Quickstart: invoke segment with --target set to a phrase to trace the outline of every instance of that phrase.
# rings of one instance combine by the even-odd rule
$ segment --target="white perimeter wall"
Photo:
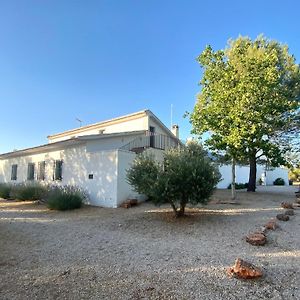
[[[266,178],[266,185],[273,185],[273,181],[277,178],[282,178],[285,180],[285,184],[288,185],[288,170],[283,168],[276,168],[272,171],[267,171]],[[219,170],[222,176],[222,179],[217,186],[217,188],[227,188],[229,184],[230,184],[232,180],[232,176],[231,165],[223,165],[219,167]],[[244,183],[248,182],[249,178],[249,173],[250,169],[249,166],[236,166],[236,182],[239,183]],[[257,183],[259,179],[263,177],[264,169],[264,167],[260,165],[257,165]]]
[[[288,170],[284,168],[275,168],[274,170],[268,171],[266,173],[266,185],[273,185],[273,182],[276,180],[274,179],[280,178],[284,179],[285,183],[285,185],[289,185],[288,172]]]

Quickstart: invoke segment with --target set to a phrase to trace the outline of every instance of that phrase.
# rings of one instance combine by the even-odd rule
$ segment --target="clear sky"
[[[268,37],[288,44],[291,52],[296,56],[298,63],[300,56],[300,1],[259,0],[240,1],[144,0],[70,1],[56,0],[46,1],[0,0],[0,153],[47,143],[47,135],[73,128],[79,125],[75,118],[82,119],[84,125],[108,119],[148,108],[152,110],[166,125],[170,127],[170,107],[173,103],[173,119],[180,127],[181,138],[186,139],[190,134],[191,127],[187,119],[183,119],[183,114],[193,108],[199,87],[198,83],[201,77],[201,70],[195,59],[208,43],[215,49],[224,48],[229,38],[236,38],[240,34],[254,38],[262,32]]]

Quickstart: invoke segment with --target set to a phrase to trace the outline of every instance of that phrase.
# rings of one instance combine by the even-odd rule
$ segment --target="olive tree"
[[[193,142],[180,149],[178,148],[170,150],[165,153],[163,162],[156,161],[153,156],[149,156],[141,154],[134,161],[131,167],[127,172],[127,180],[133,187],[136,192],[146,195],[153,202],[157,205],[165,203],[169,203],[174,211],[176,218],[184,215],[186,205],[189,204],[195,205],[199,203],[203,204],[207,204],[215,188],[221,177],[218,169],[211,160],[207,157],[206,153],[199,144]]]

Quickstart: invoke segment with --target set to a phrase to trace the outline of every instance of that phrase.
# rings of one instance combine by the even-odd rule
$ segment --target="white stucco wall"
[[[121,136],[117,137],[105,138],[94,140],[89,141],[87,144],[87,151],[90,152],[96,152],[106,150],[117,149],[123,146],[137,138],[140,135],[130,135],[128,136]]]
[[[155,160],[161,162],[161,164],[164,160],[164,153],[166,152],[160,149],[153,148],[149,148],[144,151],[145,156],[146,155],[148,155],[153,156]]]
[[[288,173],[288,169],[282,168],[275,168],[274,170],[268,171],[266,173],[266,185],[273,185],[273,182],[276,180],[274,179],[280,178],[284,179],[286,187],[288,185],[289,185]]]
[[[146,196],[136,193],[128,183],[126,178],[126,174],[136,156],[136,154],[130,151],[118,150],[118,176],[117,199],[118,206],[122,204],[125,200],[129,199],[137,199],[140,201],[146,200]],[[150,148],[145,151],[145,154],[149,154],[153,155],[155,159],[162,162],[163,160],[163,155],[164,151],[157,149]]]
[[[286,169],[280,168],[276,168],[272,171],[267,171],[266,174],[266,185],[273,185],[273,181],[277,178],[280,177],[284,179],[287,186],[288,184],[288,172]],[[232,179],[231,170],[231,165],[223,165],[219,167],[219,170],[222,176],[222,180],[218,183],[217,188],[227,188],[229,184],[230,184]],[[248,182],[249,178],[249,173],[250,169],[249,166],[236,166],[236,182],[239,183],[244,183]],[[263,177],[264,170],[264,166],[260,165],[257,165],[257,181],[262,177]]]
[[[104,132],[107,133],[126,132],[144,130],[148,130],[148,116],[146,115],[136,119],[125,121],[124,122],[111,125],[110,125],[106,127]]]
[[[32,155],[0,160],[0,182],[18,183],[27,181],[27,169],[29,161],[35,163],[35,179],[38,162],[45,160],[46,164],[46,176],[45,180],[40,183],[51,184],[65,185],[67,184],[80,186],[88,192],[90,199],[88,204],[109,207],[117,207],[117,150],[102,151],[91,153],[86,151],[86,145],[61,150]],[[54,161],[61,158],[63,161],[62,181],[53,181],[53,169]],[[12,164],[18,164],[17,181],[11,181],[11,168]],[[88,178],[88,174],[93,174],[93,179]]]
[[[166,135],[170,135],[170,132],[165,129],[166,128],[162,126],[152,118],[150,116],[149,118],[149,127],[147,128],[150,128],[150,126],[155,127],[155,133],[157,134]]]
[[[126,171],[130,168],[131,164],[137,155],[133,152],[121,150],[118,150],[118,170],[117,191],[117,205],[119,206],[126,200],[130,198],[137,198],[141,197],[135,192],[134,192],[132,188],[128,183],[126,179]]]
[[[0,182],[16,183],[20,183],[26,181],[27,181],[27,171],[28,163],[36,163],[35,170],[35,179],[36,177],[36,170],[38,162],[42,161],[46,161],[46,171],[45,169],[46,177],[45,182],[49,182],[52,181],[53,169],[54,160],[58,160],[62,159],[62,151],[58,150],[59,151],[54,151],[50,152],[37,154],[33,155],[21,156],[13,158],[0,160],[1,171],[0,176]],[[14,163],[18,165],[17,170],[17,180],[11,180],[11,167]]]
[[[63,167],[63,177],[62,184],[68,184],[81,186],[83,188],[88,192],[90,200],[88,204],[107,207],[116,207],[117,197],[117,150],[108,150],[90,153],[86,151],[86,147],[80,149],[76,148],[71,149],[68,151],[64,152],[63,158],[64,162]],[[93,174],[93,179],[89,179],[89,174]]]
[[[70,132],[69,134],[62,136],[53,137],[48,139],[49,143],[61,141],[69,139],[73,137],[88,135],[99,134],[103,129],[105,134],[123,132],[127,132],[144,130],[148,130],[148,115],[144,115],[139,117],[127,120],[122,120],[124,121],[105,125],[105,124],[86,129],[82,128],[81,130],[79,127],[78,132]]]

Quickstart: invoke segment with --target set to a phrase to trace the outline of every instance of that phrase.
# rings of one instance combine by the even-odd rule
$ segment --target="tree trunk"
[[[180,216],[183,216],[185,212],[185,207],[186,203],[184,202],[185,203],[181,203],[180,206],[180,212],[179,210]]]
[[[255,192],[256,188],[256,175],[257,171],[256,166],[256,155],[254,154],[255,155],[251,155],[250,160],[250,170],[248,186],[247,191],[250,192]]]
[[[177,208],[175,204],[174,203],[170,201],[170,204],[174,212],[176,218],[184,216],[186,203],[187,203],[186,201],[182,201],[180,204],[180,208]]]
[[[176,218],[178,214],[178,212],[177,207],[171,202],[170,203],[170,204],[174,212],[175,216]]]
[[[174,208],[176,207],[172,204],[173,209],[175,213],[175,217],[178,218],[184,216],[185,211],[185,207],[186,203],[185,202],[181,202],[180,204],[180,208],[178,209],[179,208]]]
[[[232,196],[231,199],[234,200],[236,199],[236,193],[235,184],[236,180],[235,167],[235,160],[236,159],[232,158],[232,176],[231,191]]]

